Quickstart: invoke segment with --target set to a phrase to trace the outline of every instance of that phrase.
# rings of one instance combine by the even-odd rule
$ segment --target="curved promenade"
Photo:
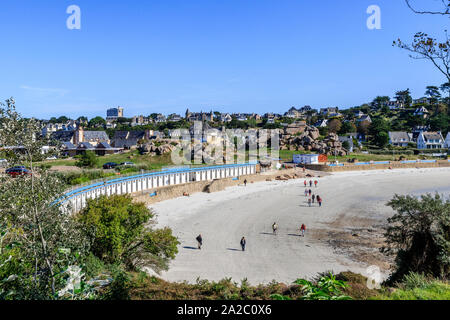
[[[203,181],[248,175],[256,173],[256,164],[245,163],[247,164],[232,164],[216,166],[180,169],[174,169],[163,171],[146,173],[99,182],[89,185],[73,189],[65,194],[58,202],[70,205],[70,210],[77,212],[85,206],[88,199],[93,199],[102,195],[129,194],[137,192],[143,192],[150,191],[157,192],[158,188],[166,186],[182,184],[199,181]]]

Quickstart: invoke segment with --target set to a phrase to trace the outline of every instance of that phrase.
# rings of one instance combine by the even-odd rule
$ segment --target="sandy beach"
[[[419,194],[436,191],[448,196],[450,192],[450,168],[434,168],[430,169],[405,169],[364,171],[336,173],[318,179],[320,185],[311,188],[313,193],[323,198],[323,204],[320,209],[317,204],[309,207],[304,194],[303,179],[284,181],[262,182],[228,188],[224,191],[215,193],[199,193],[150,205],[157,215],[157,227],[170,226],[181,243],[177,257],[171,264],[169,270],[160,274],[165,280],[195,282],[196,278],[218,280],[229,277],[238,282],[246,277],[251,284],[267,283],[273,280],[289,283],[300,277],[309,278],[320,272],[331,270],[338,272],[348,270],[364,274],[368,266],[377,264],[387,276],[390,261],[378,251],[383,242],[382,234],[387,218],[394,212],[384,204],[396,194]],[[199,251],[194,237],[202,233],[204,245]],[[303,222],[308,228],[305,237],[299,237],[299,228]],[[239,241],[243,235],[247,240],[246,252],[241,251]],[[277,235],[273,235],[271,226],[276,221],[279,227]]]

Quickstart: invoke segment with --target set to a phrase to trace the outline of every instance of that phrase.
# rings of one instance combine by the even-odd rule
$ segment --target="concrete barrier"
[[[306,168],[312,170],[330,172],[355,171],[366,170],[376,170],[406,168],[422,168],[445,167],[450,167],[450,160],[409,160],[407,161],[385,161],[369,163],[366,162],[362,163],[341,163],[338,165],[316,164],[312,164],[306,165]]]

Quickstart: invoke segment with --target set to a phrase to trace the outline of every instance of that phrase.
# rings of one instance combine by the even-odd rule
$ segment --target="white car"
[[[46,160],[57,160],[57,157],[55,156],[50,157],[46,158]]]

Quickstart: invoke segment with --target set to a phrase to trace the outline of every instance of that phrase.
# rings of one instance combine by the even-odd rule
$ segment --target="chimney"
[[[77,129],[75,136],[75,142],[74,144],[76,145],[82,142],[84,142],[84,130],[82,126],[79,126]]]

